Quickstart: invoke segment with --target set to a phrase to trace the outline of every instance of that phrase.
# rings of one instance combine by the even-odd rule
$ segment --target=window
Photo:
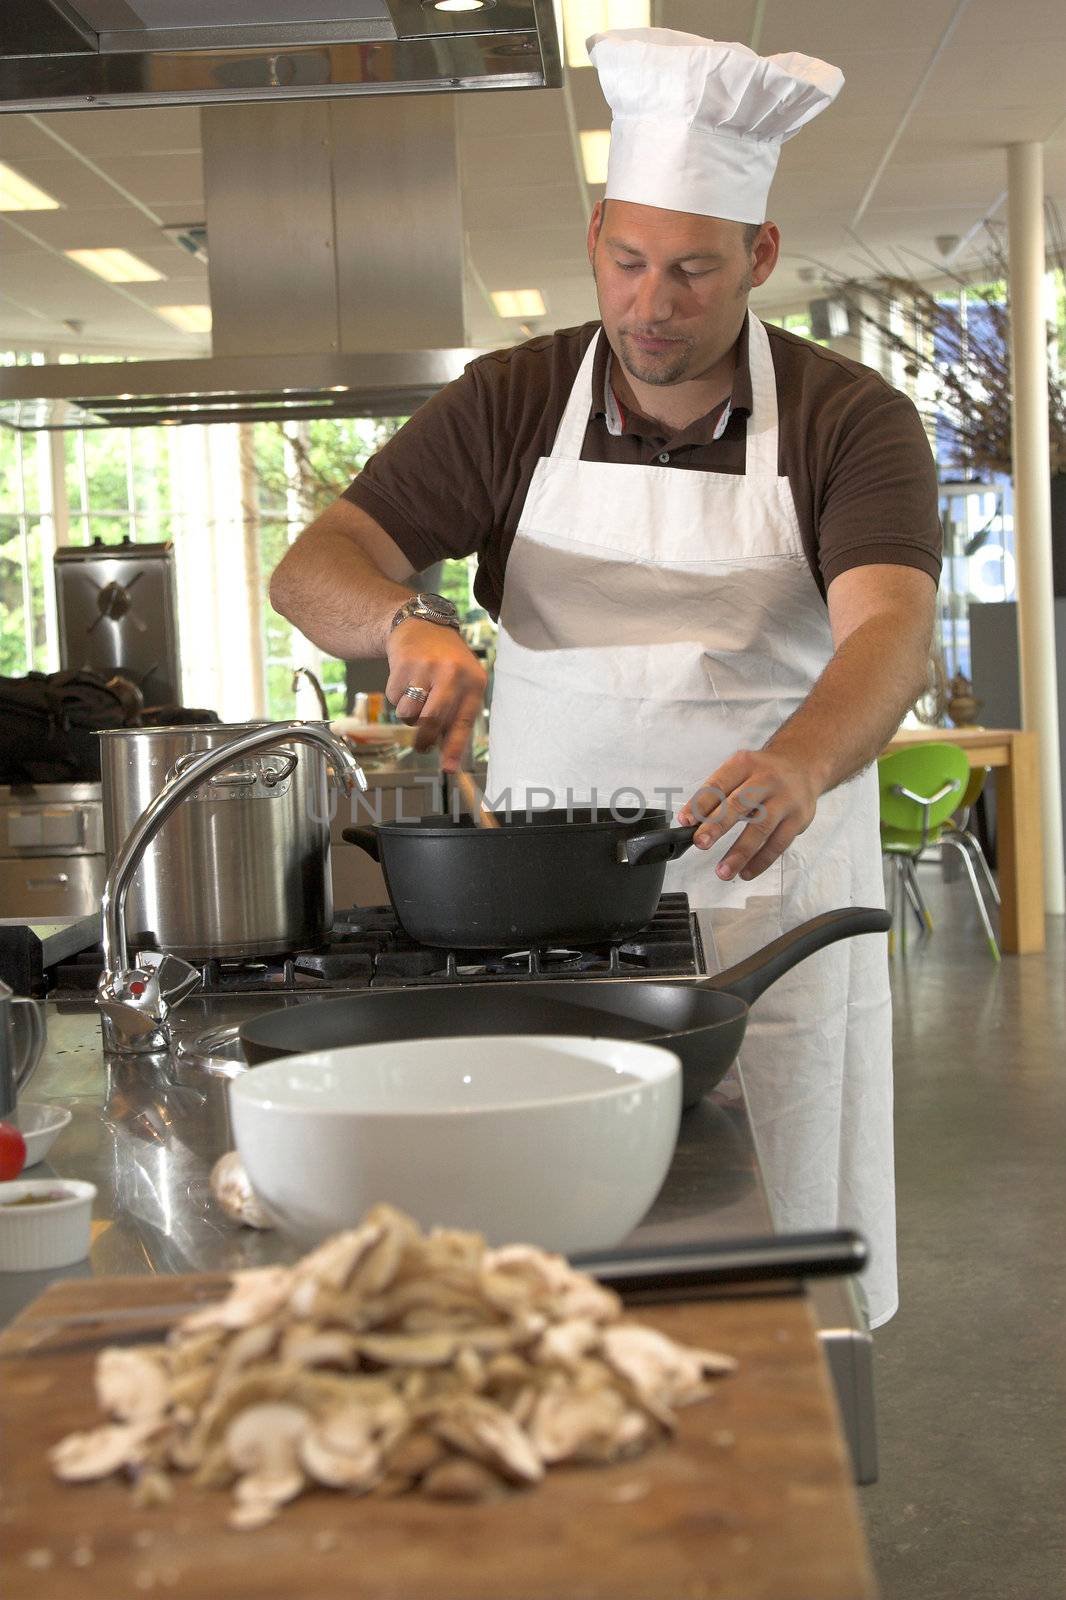
[[[343,712],[346,698],[345,663],[324,656],[268,604],[269,576],[288,547],[406,419],[326,419],[296,423],[187,425],[24,434],[0,426],[0,673],[17,677],[31,670],[56,670],[60,664],[52,559],[57,541],[62,544],[170,542],[174,544],[183,701],[236,721],[257,717],[284,719],[295,715],[292,672],[298,664],[312,668],[323,682],[331,715]],[[469,562],[447,562],[440,586],[464,613],[472,604]],[[6,352],[0,364],[40,363],[38,352]]]
[[[23,435],[0,427],[0,674],[19,677],[32,670],[47,670],[57,652],[54,591],[50,572],[55,540],[52,509],[50,443],[48,434]]]

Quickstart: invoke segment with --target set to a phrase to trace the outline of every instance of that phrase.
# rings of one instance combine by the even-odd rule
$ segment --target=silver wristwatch
[[[405,620],[416,619],[459,630],[460,624],[458,612],[454,604],[441,595],[433,593],[418,593],[401,605],[393,617],[390,626],[390,632]]]

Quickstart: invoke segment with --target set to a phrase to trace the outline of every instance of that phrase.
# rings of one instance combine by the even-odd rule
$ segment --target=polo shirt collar
[[[694,422],[674,443],[703,444],[721,439],[734,412],[751,413],[753,401],[748,346],[748,323],[745,319],[737,344],[737,361],[731,395],[722,409]],[[617,437],[627,432],[643,437],[662,438],[662,424],[633,411],[624,414],[615,396],[611,382],[614,354],[605,338],[599,344],[596,355],[593,379],[593,394],[600,397],[593,414],[603,418],[611,435]]]

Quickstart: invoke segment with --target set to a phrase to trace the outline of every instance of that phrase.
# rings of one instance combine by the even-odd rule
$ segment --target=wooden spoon
[[[501,825],[499,820],[488,806],[484,795],[469,772],[460,770],[455,775],[455,781],[465,808],[478,827],[488,829],[498,829]]]

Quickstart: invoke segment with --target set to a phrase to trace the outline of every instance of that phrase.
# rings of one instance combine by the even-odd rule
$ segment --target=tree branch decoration
[[[1012,473],[1012,399],[1008,255],[1003,229],[990,226],[981,286],[950,273],[947,281],[961,292],[934,288],[906,274],[884,271],[866,280],[825,273],[826,286],[849,305],[854,320],[876,331],[885,349],[901,358],[906,377],[921,380],[918,403],[928,423],[937,427],[949,453],[949,465],[970,477]],[[1066,387],[1063,382],[1059,330],[1049,324],[1049,428],[1052,473],[1066,471]],[[1049,207],[1050,263],[1062,271],[1066,264],[1062,227],[1054,207]]]

